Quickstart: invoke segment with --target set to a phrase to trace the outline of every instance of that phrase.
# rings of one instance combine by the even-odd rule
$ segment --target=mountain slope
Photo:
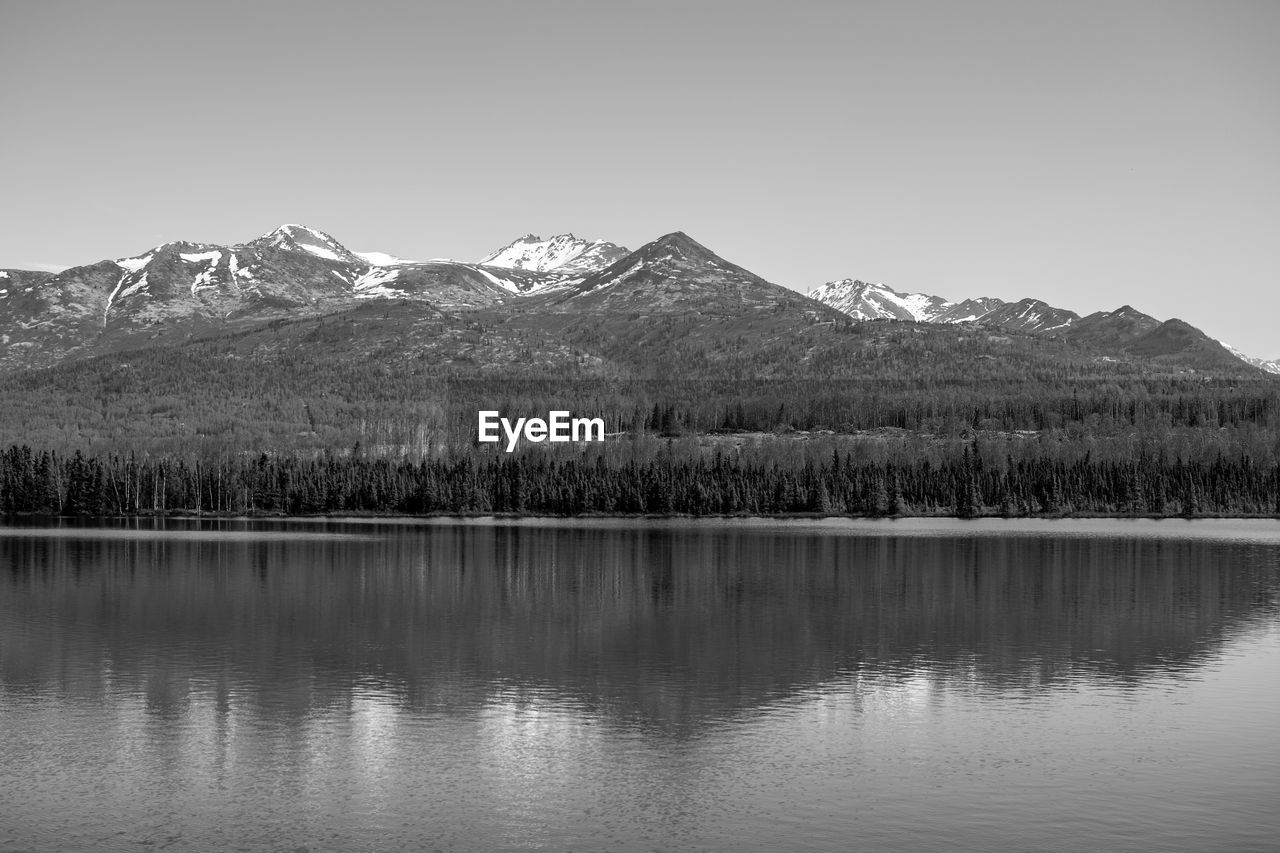
[[[331,315],[281,320],[238,331],[223,329],[208,337],[83,358],[49,368],[0,374],[0,439],[61,448],[106,444],[123,449],[183,451],[199,446],[238,452],[286,447],[349,448],[357,439],[367,446],[435,446],[442,423],[461,444],[473,442],[476,410],[519,408],[522,414],[562,407],[577,412],[604,410],[633,421],[664,401],[700,411],[699,429],[890,429],[954,433],[972,429],[1043,430],[1065,418],[1116,417],[1116,399],[1133,399],[1153,415],[1170,412],[1183,419],[1196,407],[1177,400],[1206,390],[1247,402],[1221,410],[1238,421],[1272,404],[1280,384],[1229,366],[1204,375],[1163,368],[1145,356],[1122,355],[1110,360],[1060,338],[994,333],[981,327],[889,322],[812,322],[789,310],[726,318],[680,314],[534,313],[492,308],[457,317],[418,300],[366,300]],[[1105,429],[1128,431],[1125,419]]]
[[[6,296],[12,291],[18,291],[30,286],[36,285],[55,276],[56,273],[44,271],[13,269],[0,269],[0,296]]]
[[[998,305],[973,321],[1007,330],[1033,334],[1045,334],[1068,328],[1080,317],[1072,311],[1056,308],[1036,299],[1025,299],[1017,302]]]
[[[0,367],[11,368],[49,364],[80,354],[102,334],[108,298],[127,271],[112,261],[103,261],[96,264],[77,267],[55,274],[24,274],[13,270],[2,280],[15,283],[0,294]]]
[[[1158,328],[1160,321],[1126,305],[1111,312],[1096,312],[1079,319],[1063,332],[1063,336],[1072,341],[1112,349],[1122,348],[1142,336]]]
[[[1159,363],[1167,362],[1192,365],[1201,369],[1226,368],[1240,364],[1240,360],[1219,342],[1213,339],[1200,330],[1181,320],[1175,318],[1164,322],[1125,346],[1125,352]]]
[[[562,310],[609,312],[672,313],[693,312],[709,315],[738,315],[759,311],[793,309],[812,319],[841,319],[839,313],[789,289],[772,283],[720,257],[682,232],[673,232],[649,243],[555,296],[553,303]]]

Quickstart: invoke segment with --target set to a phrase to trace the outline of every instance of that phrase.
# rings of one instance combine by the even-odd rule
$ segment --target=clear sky
[[[0,0],[0,267],[60,267],[135,253],[170,239],[239,243],[291,221],[322,228],[353,249],[474,260],[525,233],[574,233],[634,247],[679,229],[767,279],[804,291],[830,279],[853,277],[950,297],[1035,297],[1084,313],[1128,303],[1162,319],[1178,316],[1256,356],[1280,357],[1280,2],[1029,2],[581,2],[176,2]]]

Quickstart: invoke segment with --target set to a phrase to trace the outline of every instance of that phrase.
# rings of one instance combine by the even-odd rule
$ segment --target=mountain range
[[[1173,319],[1162,322],[1127,305],[1111,311],[1099,311],[1085,316],[1030,298],[1009,302],[994,297],[980,297],[954,302],[928,294],[899,292],[883,284],[844,279],[826,283],[810,292],[810,297],[859,320],[899,320],[939,324],[975,323],[1030,335],[1058,337],[1070,341],[1115,349],[1136,354],[1154,354],[1192,347],[1199,349],[1213,361],[1220,362],[1224,353],[1268,372],[1280,374],[1280,361],[1251,357],[1222,342],[1213,339],[1181,320]]]
[[[474,262],[439,259],[413,261],[378,252],[351,251],[325,232],[302,225],[287,225],[235,246],[173,241],[144,252],[55,272],[0,270],[0,369],[38,368],[97,355],[168,345],[354,311],[369,316],[360,306],[381,306],[444,322],[458,342],[470,322],[496,327],[507,345],[520,338],[554,364],[563,355],[559,341],[570,341],[579,360],[646,365],[661,363],[678,372],[680,358],[721,365],[766,363],[772,353],[801,365],[821,362],[833,339],[824,329],[846,328],[855,321],[900,320],[930,326],[953,336],[973,328],[1060,342],[1067,356],[1150,365],[1163,370],[1240,370],[1246,365],[1280,374],[1280,364],[1246,357],[1179,320],[1159,321],[1128,306],[1082,316],[1031,298],[1012,303],[984,296],[955,303],[933,295],[900,293],[884,285],[849,279],[824,284],[807,295],[769,282],[724,259],[681,232],[665,235],[633,251],[612,243],[565,234],[545,238],[527,234]],[[405,338],[404,347],[439,348],[443,343]]]
[[[627,253],[613,244],[562,235],[546,240],[531,236],[518,239],[475,264],[443,259],[413,262],[383,253],[351,251],[325,232],[301,225],[284,225],[251,241],[230,246],[172,241],[142,253],[51,273],[22,270],[0,270],[0,367],[43,366],[78,357],[167,342],[273,320],[315,316],[339,310],[364,300],[420,300],[447,312],[495,305],[513,296],[526,296],[568,287]]]

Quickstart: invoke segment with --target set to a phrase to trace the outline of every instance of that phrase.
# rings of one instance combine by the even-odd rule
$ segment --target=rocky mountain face
[[[1059,337],[1106,353],[1135,355],[1166,361],[1179,359],[1208,366],[1228,365],[1242,361],[1269,372],[1280,373],[1280,364],[1249,357],[1177,319],[1162,322],[1127,305],[1110,312],[1098,312],[1085,316],[1030,298],[1011,303],[992,297],[973,298],[954,303],[928,294],[898,292],[882,284],[847,279],[826,283],[810,293],[811,297],[859,320],[890,319],[939,324],[973,323],[1023,334]]]

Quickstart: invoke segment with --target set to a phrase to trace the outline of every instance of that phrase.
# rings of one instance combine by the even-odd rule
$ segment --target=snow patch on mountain
[[[643,259],[636,262],[619,274],[613,277],[612,281],[607,281],[594,289],[592,293],[599,293],[608,290],[629,279],[647,265]]]
[[[357,251],[352,253],[357,257],[363,260],[371,266],[378,267],[389,267],[406,265],[418,263],[418,262],[405,259],[389,254],[381,252],[361,252]]]
[[[326,248],[306,243],[299,243],[298,247],[304,251],[329,260],[342,261],[344,259],[336,253]]]
[[[952,305],[947,301],[938,302],[936,297],[932,297],[922,294],[908,294],[897,303],[914,317],[921,320],[936,315],[938,307],[946,308]],[[891,292],[885,297],[892,300],[897,295]]]
[[[104,328],[106,328],[109,311],[122,287],[125,280],[128,274],[127,273],[120,278],[115,287],[108,296],[104,306],[102,322]]]
[[[398,291],[387,286],[398,279],[400,269],[375,268],[358,277],[352,286],[357,298],[394,297],[400,295]]]
[[[811,298],[824,303],[857,319],[894,319],[930,322],[955,305],[939,297],[918,293],[901,293],[880,283],[870,283],[852,279],[846,279],[826,283],[809,294]]]
[[[199,254],[196,257],[209,262],[208,267],[193,279],[191,285],[191,294],[195,296],[198,290],[214,287],[213,278],[222,255],[220,251]]]
[[[154,253],[148,253],[144,255],[136,257],[117,259],[114,263],[122,268],[127,270],[131,273],[136,273],[148,265],[154,256]]]
[[[465,265],[470,269],[486,277],[490,282],[503,289],[509,292],[516,293],[520,291],[513,282],[501,278],[486,270],[479,266]]]
[[[137,281],[120,291],[116,299],[119,300],[137,293],[145,288],[148,283],[148,273],[144,272]]]
[[[598,240],[588,241],[569,233],[554,236],[546,239],[530,234],[518,239],[480,260],[481,265],[524,270],[535,272],[584,273],[593,272],[626,255],[626,250],[610,242]]]
[[[518,239],[480,260],[479,264],[540,272],[547,272],[568,262],[582,254],[590,244],[570,234],[559,235],[546,239],[530,234]]]

